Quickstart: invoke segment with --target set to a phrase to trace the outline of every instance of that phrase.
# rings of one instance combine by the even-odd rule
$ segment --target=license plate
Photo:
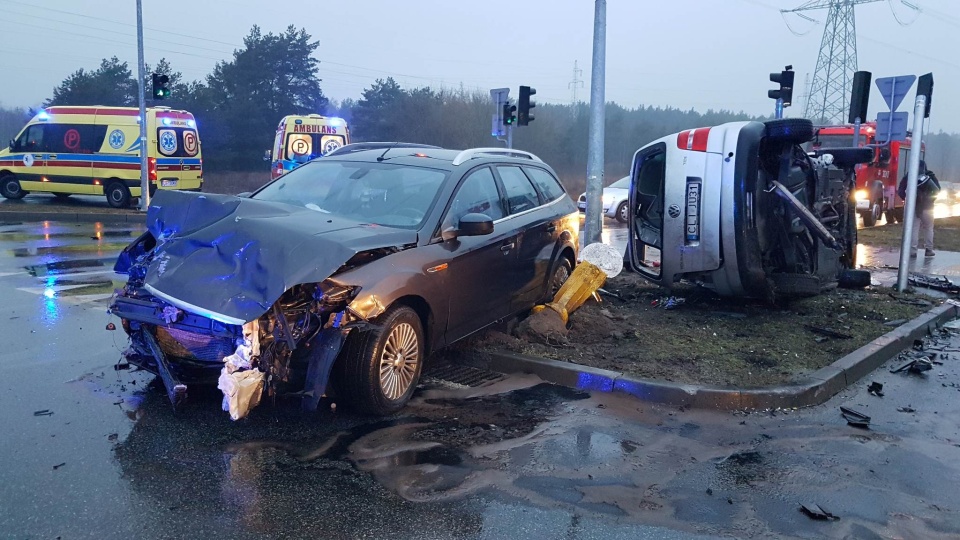
[[[687,188],[685,220],[685,230],[687,242],[698,242],[700,239],[700,225],[699,221],[700,213],[700,206],[701,182],[698,180],[688,179]]]
[[[177,184],[177,180],[173,179],[163,179],[165,180],[161,180],[161,186],[164,187],[175,187]]]
[[[584,202],[579,202],[578,205],[579,209],[584,210],[586,209],[586,203]]]

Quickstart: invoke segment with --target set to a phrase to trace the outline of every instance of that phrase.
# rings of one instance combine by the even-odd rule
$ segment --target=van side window
[[[524,170],[537,186],[546,201],[553,201],[560,197],[565,193],[558,180],[545,170],[531,167],[524,167]]]
[[[539,196],[530,181],[518,166],[498,166],[497,169],[503,183],[506,193],[508,201],[510,215],[514,214],[535,208],[540,205]]]
[[[48,151],[54,153],[68,153],[91,154],[99,151],[106,133],[106,125],[76,124],[47,124],[45,134]]]
[[[44,137],[45,125],[37,124],[28,127],[16,141],[14,151],[23,152],[42,152],[46,150],[44,143]]]

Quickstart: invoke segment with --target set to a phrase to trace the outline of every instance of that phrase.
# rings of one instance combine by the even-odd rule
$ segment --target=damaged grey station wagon
[[[498,321],[527,310],[554,292],[570,274],[577,256],[579,220],[577,210],[551,169],[534,155],[520,151],[500,149],[451,150],[398,143],[350,144],[279,178],[250,195],[234,196],[166,191],[157,193],[147,213],[147,231],[121,253],[114,270],[130,276],[110,306],[130,338],[127,361],[159,375],[174,406],[185,400],[188,385],[218,382],[224,393],[224,407],[235,420],[243,416],[265,396],[298,397],[307,411],[315,409],[331,382],[339,399],[367,413],[388,414],[401,408],[413,395],[428,354]]]

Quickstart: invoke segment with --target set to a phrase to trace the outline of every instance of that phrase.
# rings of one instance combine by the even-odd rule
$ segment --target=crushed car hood
[[[147,269],[143,285],[150,293],[182,309],[230,324],[241,324],[259,318],[293,285],[322,282],[359,252],[377,248],[405,246],[417,242],[416,231],[366,224],[296,206],[224,195],[158,190],[147,213],[147,229],[158,240],[154,256]]]

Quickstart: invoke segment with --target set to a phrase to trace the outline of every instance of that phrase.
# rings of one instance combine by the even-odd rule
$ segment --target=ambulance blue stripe
[[[84,161],[118,163],[138,163],[140,159],[139,156],[108,155],[84,154],[76,154],[56,153],[57,159],[52,161]],[[179,165],[182,159],[183,165],[201,165],[201,158],[157,158],[157,164],[170,165]],[[22,161],[24,154],[12,154],[0,156],[0,160],[11,160]],[[48,156],[53,153],[38,153],[34,154],[34,159],[43,159],[43,156]]]

